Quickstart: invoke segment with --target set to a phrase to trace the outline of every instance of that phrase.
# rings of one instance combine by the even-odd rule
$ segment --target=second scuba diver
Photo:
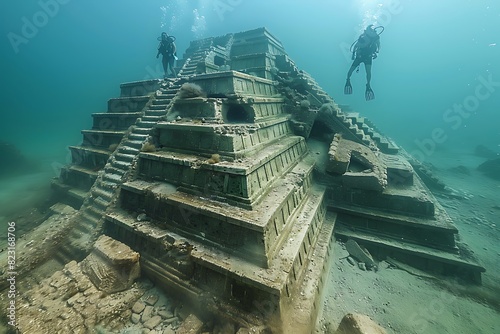
[[[370,85],[371,77],[372,60],[376,58],[380,48],[380,35],[384,30],[383,26],[373,28],[373,25],[369,25],[359,37],[351,46],[352,58],[353,62],[347,74],[347,78],[344,89],[344,94],[352,94],[352,86],[350,82],[350,78],[354,70],[359,67],[361,63],[364,63],[366,72],[366,78],[367,82],[366,86],[365,95],[365,100],[372,100],[376,97]],[[377,29],[381,29],[381,31],[377,33]]]
[[[160,42],[158,48],[158,52],[156,56],[157,59],[161,53],[163,57],[162,61],[164,72],[164,77],[167,78],[168,76],[168,72],[169,68],[174,78],[177,75],[174,69],[174,63],[177,57],[176,54],[175,36],[170,36],[164,31],[158,39]]]

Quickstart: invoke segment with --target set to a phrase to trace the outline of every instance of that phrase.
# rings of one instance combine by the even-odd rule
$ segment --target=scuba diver
[[[175,42],[176,38],[173,36],[169,36],[166,32],[162,32],[161,36],[157,38],[160,42],[158,48],[158,52],[155,58],[159,58],[160,53],[163,56],[162,60],[163,68],[165,73],[164,76],[166,79],[168,76],[168,71],[169,67],[174,78],[177,75],[174,69],[174,62],[177,58]]]
[[[359,70],[360,63],[364,63],[366,72],[366,77],[367,81],[365,93],[365,97],[366,101],[375,99],[375,95],[370,85],[371,77],[372,60],[376,58],[380,48],[380,35],[384,30],[384,26],[373,27],[373,25],[369,25],[359,37],[351,46],[350,50],[352,53],[352,58],[353,62],[347,74],[347,78],[344,90],[344,94],[352,94],[352,87],[350,82],[350,78],[354,70],[357,68],[357,73]],[[376,31],[380,28],[380,32]]]

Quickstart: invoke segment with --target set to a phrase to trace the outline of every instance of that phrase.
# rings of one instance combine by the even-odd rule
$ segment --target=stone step
[[[162,106],[166,107],[169,103],[168,98],[172,98],[175,96],[176,90],[172,89],[172,87],[168,87],[164,88],[161,88],[157,91],[156,95],[156,99],[153,100],[150,106]],[[158,97],[163,97],[162,99],[158,99]]]
[[[106,200],[110,202],[113,198],[115,194],[115,193],[99,187],[93,187],[92,191],[91,192],[95,199],[96,198],[101,197]]]
[[[78,165],[85,166],[92,169],[98,166],[104,166],[109,157],[111,153],[109,150],[105,150],[92,147],[88,146],[68,146],[71,152],[73,164]]]
[[[375,132],[373,132],[373,135],[372,133],[371,137],[376,143],[380,143],[382,139],[382,137],[379,133]]]
[[[161,118],[157,116],[147,115],[149,116],[144,116],[143,115],[142,120],[148,122],[153,122],[155,123],[159,121],[160,119]]]
[[[173,86],[162,90],[162,94],[158,96],[160,96],[165,97],[162,99],[158,101],[160,101],[164,102],[163,103],[168,105],[175,97],[177,93],[180,88],[180,86]]]
[[[140,157],[141,161],[139,173],[147,177],[160,178],[166,181],[188,188],[192,191],[204,191],[211,187],[213,193],[224,197],[238,205],[246,206],[255,202],[265,191],[265,187],[279,178],[296,164],[307,153],[307,146],[303,138],[298,136],[291,136],[276,140],[259,150],[255,155],[243,162],[233,161],[225,161],[219,164],[210,164],[206,159],[200,168],[195,166],[200,166],[200,156],[196,154],[180,153],[173,151],[141,152]],[[214,176],[222,173],[231,175],[230,185],[223,187],[219,184],[212,185],[198,181],[204,179],[209,180]],[[252,184],[252,186],[245,186],[239,190],[233,187],[239,182],[243,184]],[[270,171],[262,175],[256,171],[261,167]],[[186,171],[193,168],[197,169],[196,182],[194,173]],[[163,173],[167,170],[175,170],[175,173]],[[183,175],[181,178],[176,175]],[[259,181],[255,181],[258,177]]]
[[[103,177],[103,179],[108,181],[118,183],[116,184],[121,184],[122,182],[122,176],[115,174],[110,173],[106,173]]]
[[[131,147],[139,150],[141,149],[144,142],[145,141],[137,140],[130,139],[126,141],[125,144],[127,147]]]
[[[168,103],[172,100],[175,95],[174,94],[170,93],[163,93],[162,95],[158,95],[157,98],[157,100],[162,101],[164,104],[168,105]]]
[[[102,219],[104,214],[104,211],[98,207],[93,205],[89,205],[87,206],[81,210],[82,213],[86,213],[86,215],[94,217],[95,218],[91,221],[98,221]]]
[[[71,261],[73,260],[72,253],[72,252],[67,245],[64,244],[59,247],[58,247],[57,251],[53,253],[53,259],[59,263],[63,265],[65,265]]]
[[[372,140],[370,136],[365,134],[361,139],[364,144],[368,146],[370,146],[371,143],[372,145]]]
[[[459,232],[441,207],[437,207],[435,216],[431,218],[423,218],[388,212],[371,208],[350,205],[337,202],[330,202],[329,207],[339,214],[339,223],[354,228],[372,233],[374,235],[381,235],[412,243],[419,244],[438,249],[446,250],[452,252],[456,252],[455,236]]]
[[[365,123],[363,123],[362,126],[362,128],[366,134],[371,135],[373,134],[373,130],[370,126]]]
[[[135,154],[123,153],[117,153],[115,156],[116,159],[120,161],[125,162],[132,163],[132,162],[136,157],[136,155]]]
[[[77,238],[79,237],[81,233],[82,233],[86,234],[91,232],[91,230],[89,227],[89,221],[97,221],[95,217],[89,215],[85,216],[82,214],[83,220],[82,218],[75,224],[74,228],[70,233],[70,237]]]
[[[92,169],[83,166],[73,165],[69,165],[71,166],[66,166],[61,169],[60,177],[60,181],[69,186],[74,187],[86,191],[90,190],[92,186],[97,178],[98,174],[96,170]]]
[[[193,70],[191,71],[183,71],[182,73],[183,75],[187,75],[187,76],[195,74],[195,71]]]
[[[64,215],[75,213],[78,210],[76,210],[70,206],[60,202],[58,202],[54,204],[49,208],[50,214],[51,215],[55,214]]]
[[[68,204],[78,209],[81,206],[88,195],[87,191],[75,188],[69,185],[63,183],[58,179],[53,179],[51,182],[51,187],[55,192],[60,194],[64,199],[66,204]]]
[[[149,106],[149,109],[145,112],[150,111],[162,111],[164,112],[167,108],[170,101],[167,102],[169,103],[158,105],[153,105]]]
[[[122,170],[127,171],[130,169],[131,165],[131,163],[130,162],[115,160],[112,162],[112,166]]]
[[[167,109],[162,109],[164,110],[147,110],[145,113],[146,116],[156,116],[161,118],[162,116],[166,115],[167,111]]]
[[[93,202],[96,207],[104,211],[105,211],[110,204],[110,201],[106,200],[101,197],[98,197],[93,199]]]
[[[87,224],[82,224],[80,225],[85,226],[85,230],[88,231],[88,227],[89,225],[96,226],[99,222],[100,218],[93,214],[88,210],[84,210],[82,213],[82,218],[86,220],[87,222]]]
[[[121,176],[125,175],[128,171],[120,168],[114,167],[110,165],[107,165],[105,168],[105,172],[108,173],[115,174]]]
[[[100,179],[96,185],[105,190],[111,192],[115,192],[116,190],[119,186],[116,182],[112,182],[101,179]]]
[[[151,128],[147,127],[149,128],[137,127],[137,126],[133,129],[132,133],[137,134],[143,134],[148,135],[150,133],[151,129]]]
[[[135,140],[140,141],[142,142],[146,140],[149,136],[145,134],[131,133],[130,133],[128,137],[131,140]]]
[[[373,256],[384,258],[388,256],[396,259],[425,271],[447,276],[457,276],[467,281],[479,284],[481,283],[481,273],[486,271],[483,267],[474,260],[466,256],[471,250],[464,249],[458,254],[430,248],[425,246],[407,243],[402,240],[398,240],[357,230],[355,231],[339,224],[335,229],[335,234],[339,237],[346,239],[353,239],[368,249]]]
[[[146,129],[150,129],[154,127],[157,122],[145,121],[140,120],[136,125],[139,127],[145,128]]]
[[[121,146],[118,152],[120,153],[134,155],[138,154],[140,150],[139,149],[128,146]]]

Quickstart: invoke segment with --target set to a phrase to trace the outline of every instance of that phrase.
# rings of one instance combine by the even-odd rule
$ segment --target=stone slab
[[[133,251],[126,245],[107,236],[103,235],[95,242],[92,252],[80,263],[82,270],[90,279],[95,286],[100,290],[108,293],[112,293],[128,289],[132,284],[140,275],[139,254]]]
[[[343,317],[335,334],[386,334],[387,332],[380,326],[367,316],[365,315],[354,313],[349,313]]]
[[[221,72],[198,75],[190,80],[201,86],[208,96],[213,95],[218,95],[223,94],[227,96],[236,95],[252,95],[269,97],[277,94],[273,81],[235,71],[227,71]]]

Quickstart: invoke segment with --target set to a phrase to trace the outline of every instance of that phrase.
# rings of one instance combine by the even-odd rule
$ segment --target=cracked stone
[[[131,317],[130,319],[132,323],[136,324],[140,322],[141,315],[140,317],[140,315],[136,313],[132,313]]]
[[[146,306],[142,314],[141,320],[143,323],[148,321],[152,317],[153,307],[151,306]]]
[[[145,303],[152,306],[154,306],[155,305],[159,298],[158,295],[150,295],[146,298]]]
[[[144,323],[144,327],[151,329],[153,329],[157,326],[162,322],[162,320],[161,316],[155,315],[157,316],[154,316]]]
[[[145,309],[146,305],[141,301],[137,301],[133,306],[132,308],[132,312],[140,314],[138,313],[140,313]]]

